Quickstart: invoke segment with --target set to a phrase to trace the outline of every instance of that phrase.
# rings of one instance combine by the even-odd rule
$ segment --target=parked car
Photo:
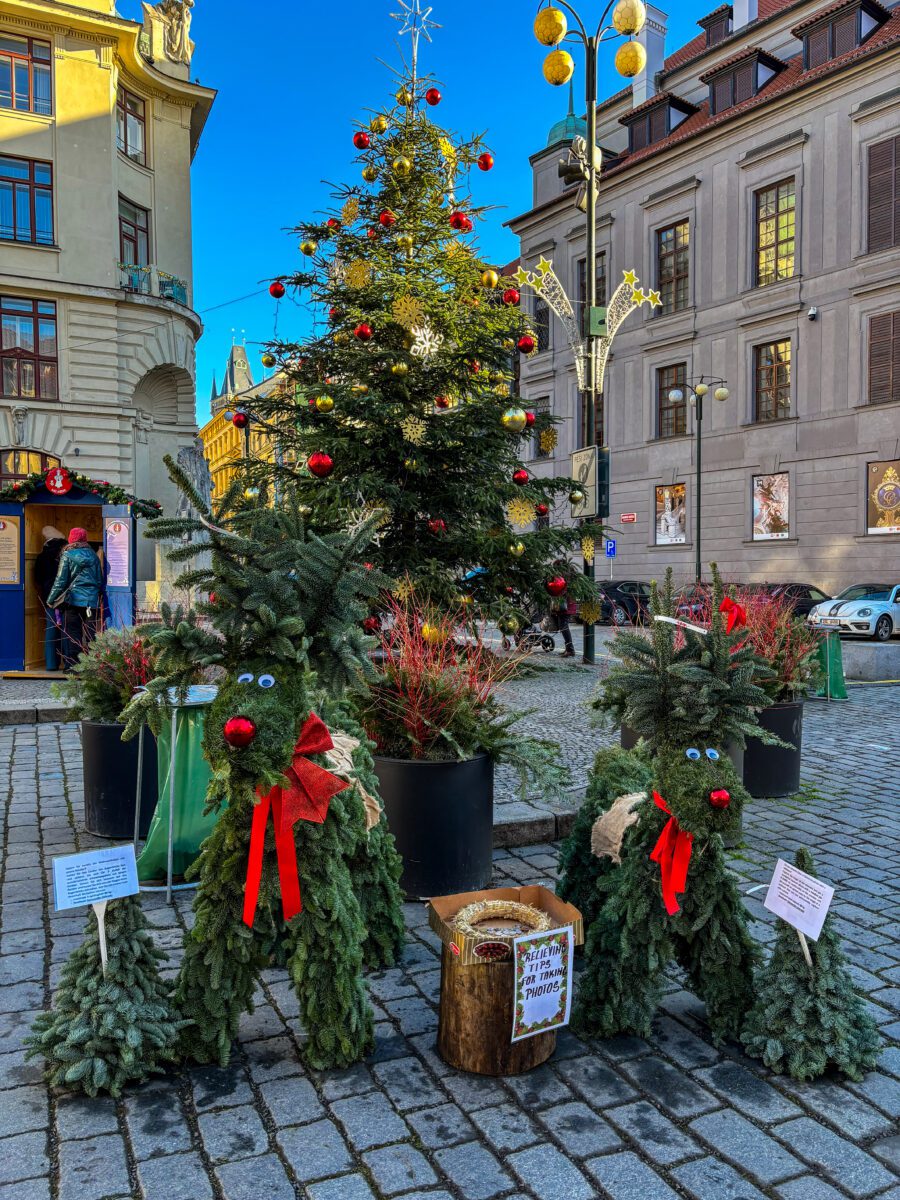
[[[819,628],[833,628],[842,633],[871,637],[877,641],[886,642],[896,633],[900,633],[900,585],[882,584],[853,585],[847,588],[836,597],[814,607],[808,617],[809,624]]]
[[[650,584],[639,581],[603,581],[598,583],[599,598],[601,605],[601,619],[606,620],[619,627],[629,624],[639,624],[648,619],[651,590]]]
[[[810,584],[790,582],[792,583],[768,583],[761,585],[762,589],[773,596],[784,596],[791,601],[795,616],[807,616],[813,608],[829,599],[829,593]]]
[[[685,589],[677,599],[676,613],[677,617],[683,620],[692,621],[703,618],[709,611],[712,601],[712,592],[711,585],[707,583],[699,583]]]

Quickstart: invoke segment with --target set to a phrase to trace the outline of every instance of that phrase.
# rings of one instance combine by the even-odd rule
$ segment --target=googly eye
[[[243,673],[238,676],[237,682],[240,684],[250,684],[254,682],[254,675],[251,673]]]
[[[264,689],[269,689],[275,686],[276,680],[271,674],[264,674],[259,677],[258,681],[258,686]]]
[[[715,749],[709,748],[706,751],[706,755],[709,760],[713,762],[719,761],[720,757],[719,753]]]
[[[701,754],[699,750],[695,748],[689,748],[686,752],[686,756],[689,760],[693,761],[697,761],[701,759]]]

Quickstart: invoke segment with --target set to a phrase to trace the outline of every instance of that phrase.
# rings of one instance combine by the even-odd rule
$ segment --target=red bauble
[[[329,317],[331,321],[336,321],[340,318],[342,314],[340,309],[334,305],[329,308]]]
[[[334,217],[330,217],[326,223],[329,228],[336,228],[340,226],[340,221]]]
[[[441,410],[447,410],[450,406],[450,399],[446,396],[437,396],[434,401],[435,407]]]
[[[464,229],[468,220],[467,216],[463,212],[455,211],[450,214],[448,221],[452,229],[460,231]]]
[[[214,592],[210,592],[208,596],[208,603],[213,606],[216,602],[216,595]]]
[[[461,226],[463,232],[468,233],[472,232],[474,228],[473,222],[468,216],[464,216],[463,221],[462,228]]]
[[[353,135],[353,144],[357,149],[362,150],[369,148],[370,144],[370,136],[364,131],[359,131]]]
[[[437,88],[431,87],[425,94],[425,101],[431,106],[437,106],[442,101],[442,94]]]
[[[479,169],[486,172],[492,169],[495,161],[493,155],[488,152],[485,152],[479,157],[478,162]]]
[[[521,337],[517,343],[519,351],[523,354],[531,354],[536,348],[536,342],[533,336],[525,334]]]
[[[236,411],[232,417],[232,422],[235,427],[239,429],[245,429],[249,423],[249,417],[247,413],[240,411]]]
[[[371,326],[364,322],[358,325],[354,331],[354,335],[359,341],[367,342],[371,340],[373,336],[373,332]]]
[[[564,577],[558,576],[547,581],[546,586],[546,590],[551,596],[558,597],[562,595],[566,590],[567,585]]]
[[[446,532],[447,528],[446,522],[440,518],[434,518],[428,521],[428,527],[431,533],[437,536]]]
[[[478,374],[481,369],[480,362],[477,360],[472,360],[470,363],[470,368],[473,374]]]
[[[309,456],[308,467],[312,474],[319,478],[325,478],[331,474],[334,466],[332,458],[328,454],[318,451]]]
[[[505,305],[515,306],[520,304],[521,297],[519,289],[514,288],[510,288],[505,290],[502,296],[503,301]]]
[[[228,719],[223,726],[223,735],[226,742],[234,748],[244,748],[250,745],[257,735],[257,727],[252,719],[241,716],[237,716]]]
[[[527,484],[529,480],[529,475],[526,469],[520,468],[513,473],[512,477],[512,481],[516,484],[520,486]]]
[[[535,508],[536,515],[542,517],[547,516],[549,512],[549,508],[547,504],[541,502],[536,505]]]
[[[526,411],[525,415],[526,425],[527,428],[530,428],[534,426],[536,419],[536,414],[531,411]]]
[[[272,297],[278,299],[282,298],[285,294],[286,289],[280,281],[274,281],[269,288],[269,292]]]
[[[387,209],[382,211],[379,217],[379,221],[382,227],[389,228],[395,224],[398,218],[389,210]]]
[[[375,616],[371,616],[364,619],[363,624],[364,631],[370,634],[374,634],[380,631],[381,625],[380,619]]]
[[[367,237],[371,239],[377,237],[377,232],[374,228],[367,229]]]
[[[719,809],[724,809],[728,808],[731,802],[731,797],[729,792],[724,789],[719,789],[711,792],[710,797],[710,801],[713,807]]]

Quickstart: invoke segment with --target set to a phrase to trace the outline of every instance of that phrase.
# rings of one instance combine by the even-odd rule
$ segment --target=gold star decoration
[[[422,324],[425,316],[424,307],[421,301],[416,297],[405,295],[394,300],[392,308],[394,319],[403,327],[410,330]]]
[[[582,602],[579,607],[579,613],[582,620],[585,624],[590,625],[596,624],[601,615],[601,610],[600,605],[592,601]]]
[[[594,537],[589,534],[584,534],[581,540],[581,548],[583,559],[591,565],[594,561],[596,547]]]
[[[636,305],[642,305],[648,298],[645,294],[642,289],[634,289],[632,292],[632,302]]]
[[[649,290],[647,298],[652,308],[653,307],[662,307],[661,295],[659,291]]]
[[[349,225],[356,221],[359,215],[359,201],[357,197],[352,196],[347,199],[343,207],[341,215],[343,223]]]
[[[496,395],[502,398],[506,398],[510,396],[511,392],[509,385],[504,383],[500,383],[495,386],[493,390]]]
[[[550,427],[541,431],[539,438],[540,449],[545,454],[552,454],[556,448],[558,443],[558,435],[555,428]]]
[[[348,286],[359,289],[367,286],[371,279],[371,266],[362,260],[355,260],[346,267],[345,280]]]
[[[638,282],[638,277],[634,270],[631,270],[623,272],[625,284],[631,288],[635,288]]]
[[[527,528],[533,523],[535,515],[534,505],[522,497],[518,497],[509,502],[506,507],[507,518],[514,529],[522,530]]]
[[[401,422],[400,427],[405,439],[413,445],[420,446],[424,443],[427,432],[427,426],[424,420],[418,417],[412,416],[408,416]]]
[[[527,286],[531,278],[529,272],[520,265],[513,277],[519,285],[521,287]]]
[[[542,277],[552,270],[552,262],[546,259],[543,255],[536,268],[536,272]]]

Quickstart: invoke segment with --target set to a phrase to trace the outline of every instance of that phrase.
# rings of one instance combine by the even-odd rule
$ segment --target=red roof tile
[[[672,92],[665,91],[653,95],[639,105],[631,109],[619,119],[621,124],[629,124],[633,118],[663,103],[674,103],[677,107],[690,112],[696,112],[698,106]]]
[[[758,56],[783,67],[787,65],[785,61],[777,58],[761,47],[751,46],[737,52],[730,57],[715,64],[710,70],[699,76],[700,82],[707,82],[716,75],[748,58]]]

